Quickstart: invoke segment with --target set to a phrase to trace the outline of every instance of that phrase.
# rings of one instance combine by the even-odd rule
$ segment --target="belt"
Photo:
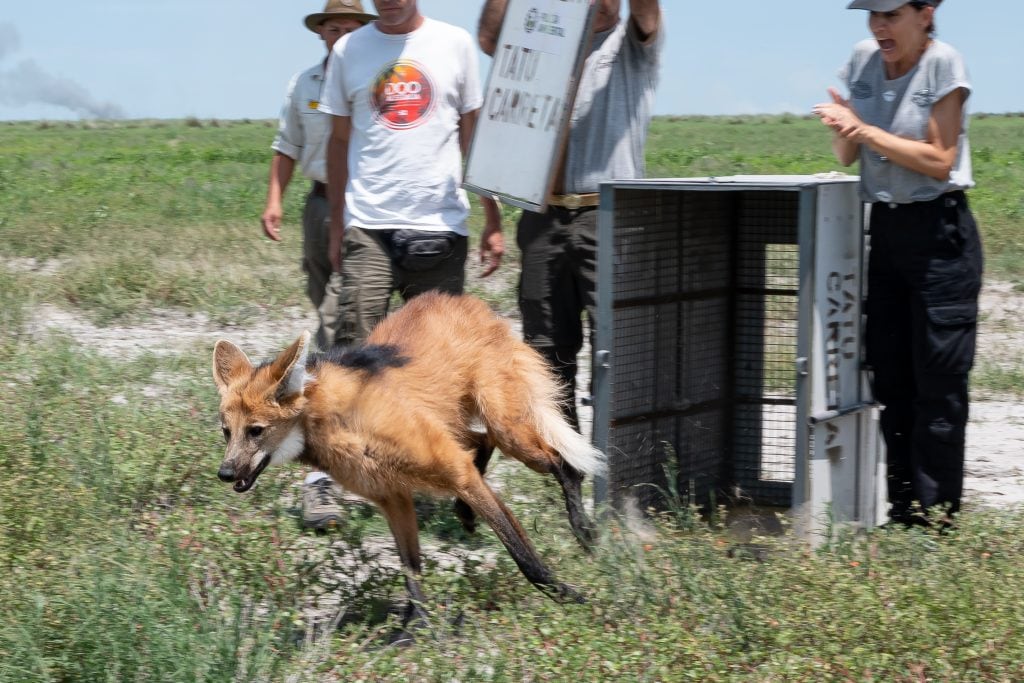
[[[914,205],[924,205],[936,202],[943,201],[947,207],[955,206],[959,202],[965,201],[966,197],[964,191],[959,189],[948,191],[930,200],[918,201],[914,201],[907,203],[900,203],[880,201],[872,202],[872,206],[887,207],[892,210],[902,207],[908,207]]]
[[[311,190],[311,194],[315,196],[323,197],[327,197],[327,184],[317,181],[313,181]]]
[[[556,194],[550,195],[547,202],[549,206],[561,207],[572,210],[587,207],[596,207],[599,205],[600,197],[599,193],[586,193],[582,194],[566,194],[562,195]]]

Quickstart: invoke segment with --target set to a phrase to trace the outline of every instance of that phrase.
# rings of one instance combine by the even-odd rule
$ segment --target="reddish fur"
[[[504,452],[538,472],[554,474],[564,488],[573,526],[582,539],[591,533],[579,499],[580,474],[563,456],[590,470],[600,465],[587,445],[568,429],[553,403],[558,389],[542,357],[514,336],[508,326],[477,299],[430,293],[418,297],[377,325],[366,344],[394,346],[406,361],[403,365],[369,371],[328,363],[316,364],[301,393],[279,397],[281,387],[298,364],[304,344],[301,338],[269,365],[253,370],[242,352],[221,341],[214,355],[214,374],[222,393],[221,415],[234,434],[225,462],[234,457],[243,467],[255,457],[237,435],[254,423],[266,425],[265,443],[279,443],[294,425],[300,425],[306,443],[299,460],[327,472],[342,486],[378,504],[390,523],[404,564],[414,574],[419,571],[418,531],[410,493],[423,490],[455,495],[490,524],[530,580],[555,598],[579,599],[572,589],[557,582],[533,549],[522,528],[484,480],[474,463],[476,441],[468,426],[478,417],[488,426],[488,437]],[[421,599],[413,578],[409,578],[414,599]],[[563,454],[547,439],[560,437]]]

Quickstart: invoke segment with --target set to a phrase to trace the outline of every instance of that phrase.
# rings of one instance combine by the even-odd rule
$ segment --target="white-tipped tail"
[[[575,470],[587,475],[595,475],[604,474],[607,470],[607,466],[605,454],[588,442],[586,438],[571,427],[553,401],[543,401],[535,406],[535,417],[539,433]]]

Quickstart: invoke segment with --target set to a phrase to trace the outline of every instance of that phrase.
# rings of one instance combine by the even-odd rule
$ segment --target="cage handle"
[[[864,411],[878,406],[877,402],[863,402],[846,407],[819,412],[813,414],[808,417],[808,421],[810,425],[814,425],[829,421],[843,416]]]

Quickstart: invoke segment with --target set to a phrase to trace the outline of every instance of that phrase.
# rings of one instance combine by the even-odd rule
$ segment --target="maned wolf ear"
[[[270,367],[271,376],[278,385],[275,391],[275,398],[279,400],[302,392],[306,379],[306,365],[310,336],[309,331],[304,331],[300,337],[274,360]]]
[[[251,373],[252,365],[243,351],[229,341],[221,340],[216,343],[213,355],[213,376],[219,392],[223,395],[226,391],[231,381],[241,375]]]

